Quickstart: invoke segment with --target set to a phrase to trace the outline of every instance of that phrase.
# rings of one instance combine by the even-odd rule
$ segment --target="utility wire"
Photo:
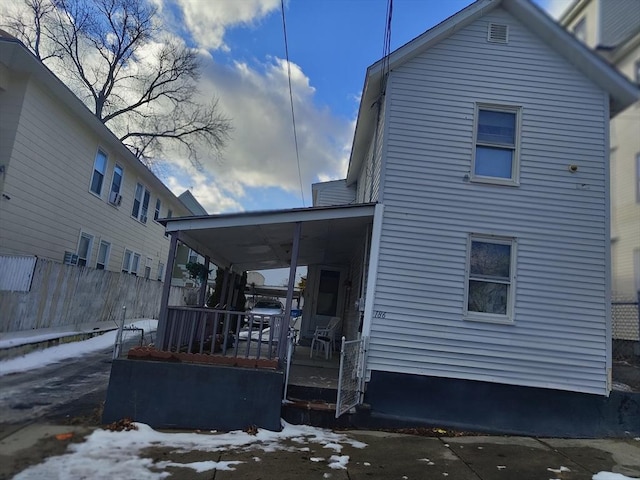
[[[393,6],[393,0],[387,0],[386,21],[385,26],[383,50],[383,58],[381,82],[381,95],[385,94],[387,79],[389,72],[390,62],[389,62],[391,39],[391,30]]]
[[[288,44],[287,35],[285,15],[284,0],[281,0],[281,6],[283,30],[284,36],[285,54],[287,63],[288,83],[290,100],[293,129],[295,149],[298,172],[301,196],[303,207],[306,207],[302,180],[298,145],[296,124],[295,117],[291,78],[291,70],[289,58]]]

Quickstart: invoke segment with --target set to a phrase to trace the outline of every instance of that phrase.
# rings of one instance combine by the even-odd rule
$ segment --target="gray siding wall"
[[[640,30],[640,1],[636,0],[601,0],[599,5],[601,13],[600,24],[600,46],[614,47],[632,35]]]
[[[375,130],[371,139],[365,162],[362,165],[357,184],[357,193],[356,198],[359,203],[372,202],[377,202],[380,198],[381,182],[383,167],[383,158],[382,154],[384,141],[384,133],[385,99],[384,97],[380,103],[380,111],[377,128],[377,136]]]
[[[607,96],[502,9],[496,10],[392,72],[388,92],[384,212],[374,307],[386,317],[371,320],[368,369],[606,394],[608,358],[606,258],[607,245],[606,138]],[[469,233],[491,234],[517,238],[517,276],[514,324],[496,324],[463,319],[467,242]],[[510,187],[470,183],[463,178],[471,171],[474,102],[522,105],[521,161],[520,186]],[[488,22],[509,24],[509,45],[486,42]],[[579,164],[578,173],[569,173],[568,164]]]
[[[356,190],[354,187],[346,185],[346,180],[340,180],[318,183],[312,185],[313,195],[313,206],[323,206],[344,205],[354,203],[356,198]]]

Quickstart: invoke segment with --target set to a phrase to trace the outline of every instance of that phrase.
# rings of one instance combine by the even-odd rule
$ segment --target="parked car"
[[[250,313],[249,317],[253,319],[253,325],[259,324],[262,318],[263,327],[269,326],[269,322],[272,315],[282,315],[284,311],[284,306],[279,300],[259,300],[249,312]]]

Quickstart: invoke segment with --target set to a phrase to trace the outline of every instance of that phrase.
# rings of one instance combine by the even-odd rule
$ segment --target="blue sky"
[[[285,8],[302,181],[303,203],[295,153],[291,121],[280,0],[154,0],[160,7],[162,26],[202,51],[203,73],[200,86],[205,101],[215,94],[223,111],[233,122],[234,132],[221,158],[203,157],[204,171],[194,172],[185,159],[168,156],[164,180],[177,195],[188,187],[210,213],[288,208],[311,205],[311,183],[344,177],[366,68],[382,57],[387,0],[287,0]],[[394,50],[470,4],[472,0],[394,0],[390,49]],[[534,0],[556,18],[571,0]]]

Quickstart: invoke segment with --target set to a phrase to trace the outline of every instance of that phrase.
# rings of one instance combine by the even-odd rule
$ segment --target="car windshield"
[[[260,301],[255,304],[254,309],[256,308],[269,309],[278,309],[282,308],[281,304],[279,302],[269,301]]]

